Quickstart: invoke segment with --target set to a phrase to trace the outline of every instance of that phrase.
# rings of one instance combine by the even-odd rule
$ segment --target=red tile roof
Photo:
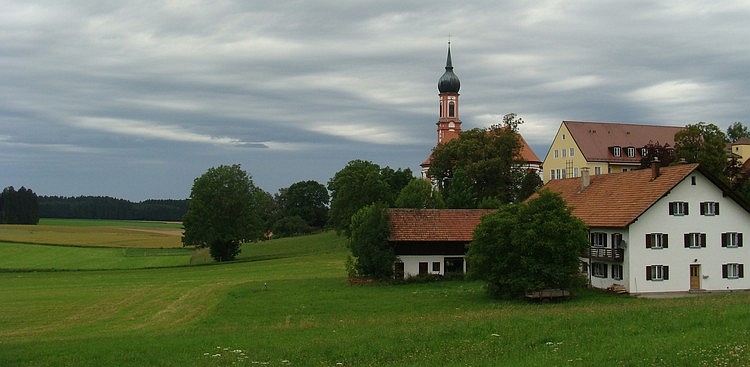
[[[390,225],[389,241],[431,242],[451,242],[455,241],[468,242],[472,240],[474,229],[480,222],[483,215],[495,212],[497,210],[473,209],[399,209],[393,208],[388,210]]]
[[[610,148],[616,146],[623,148],[629,147],[640,148],[651,142],[663,145],[668,144],[674,148],[674,135],[685,127],[675,126],[663,126],[615,123],[597,122],[563,121],[582,154],[590,162],[624,162],[633,163],[641,161],[639,153],[634,157],[627,157],[623,149],[620,157],[614,157]]]
[[[551,180],[543,188],[560,194],[569,206],[573,208],[573,215],[584,221],[587,225],[595,227],[626,227],[634,221],[657,201],[664,196],[675,186],[698,168],[698,164],[686,164],[682,165],[660,168],[660,174],[656,179],[652,179],[652,169],[646,169],[600,175],[590,175],[590,185],[581,191],[582,178]]]

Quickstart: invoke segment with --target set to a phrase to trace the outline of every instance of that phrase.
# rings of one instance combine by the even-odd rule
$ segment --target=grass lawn
[[[53,272],[0,272],[0,366],[260,366],[499,366],[645,366],[750,366],[750,292],[669,299],[644,299],[585,291],[569,302],[546,304],[489,300],[479,282],[460,281],[398,285],[350,286],[346,281],[344,263],[347,251],[343,239],[330,232],[301,238],[277,240],[244,246],[240,261],[226,264],[147,269],[101,270]],[[0,259],[6,250],[0,245]]]

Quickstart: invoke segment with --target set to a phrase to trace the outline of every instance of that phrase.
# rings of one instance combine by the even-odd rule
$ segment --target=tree
[[[306,222],[308,226],[320,228],[324,227],[327,220],[328,213],[329,195],[326,188],[323,184],[310,180],[295,183],[285,189],[280,190],[279,199],[282,213],[282,217],[290,217],[297,216],[301,218]]]
[[[413,178],[401,191],[395,201],[395,207],[400,208],[439,209],[445,208],[445,203],[440,192],[434,189],[434,188],[429,182],[422,179]]]
[[[212,258],[217,261],[226,261],[233,260],[240,252],[240,244],[259,239],[263,234],[263,227],[258,199],[265,198],[262,190],[256,187],[251,178],[239,165],[235,164],[230,166],[224,165],[208,169],[206,173],[194,180],[188,204],[188,209],[183,219],[184,232],[182,239],[183,246],[209,247]]]
[[[388,242],[388,216],[382,204],[370,204],[358,210],[351,219],[351,235],[348,245],[352,253],[353,276],[375,279],[387,279],[393,275],[393,265],[396,259],[395,251]]]
[[[735,122],[729,126],[726,133],[727,142],[731,143],[735,142],[741,138],[745,137],[746,138],[750,138],[750,132],[746,126],[741,122]]]
[[[17,192],[12,185],[4,189],[0,195],[0,224],[30,224],[34,225],[38,223],[39,219],[39,210],[38,197],[33,191],[22,186]]]
[[[643,155],[640,162],[641,168],[649,168],[654,160],[654,157],[658,159],[660,166],[669,166],[675,161],[676,157],[675,150],[667,143],[662,146],[658,141],[656,142],[651,141],[642,148],[646,150],[646,155]]]
[[[503,206],[495,213],[484,216],[475,231],[473,240],[466,255],[470,278],[485,280],[488,284],[488,291],[492,296],[509,298],[521,296],[530,291],[551,288],[567,289],[581,284],[582,280],[579,274],[580,256],[588,246],[588,231],[586,225],[573,215],[559,194],[544,190],[535,198],[527,202]]]
[[[716,125],[703,122],[687,125],[684,129],[675,134],[675,150],[677,159],[683,159],[688,163],[697,163],[717,177],[724,177],[724,173],[727,163],[727,155],[725,147],[726,143],[726,136]]]
[[[342,232],[349,236],[351,218],[359,209],[373,203],[384,203],[388,206],[392,205],[397,195],[413,176],[410,169],[400,170],[393,170],[388,167],[382,169],[376,164],[369,161],[353,160],[348,163],[346,167],[335,174],[328,184],[328,188],[331,193],[331,202],[329,212],[329,222],[338,232]],[[404,179],[409,176],[409,180]]]
[[[452,190],[449,185],[460,184],[454,179],[456,174],[460,169],[465,173],[474,196],[473,203],[474,207],[485,198],[494,197],[504,203],[508,203],[521,200],[520,186],[526,172],[521,167],[524,162],[520,155],[522,145],[517,126],[524,122],[514,114],[508,114],[503,117],[503,125],[496,125],[486,129],[474,129],[461,132],[458,139],[453,139],[437,146],[433,152],[428,175],[439,187],[451,208],[451,193],[461,192],[462,196],[468,192],[463,186],[460,190]],[[466,205],[465,199],[461,199],[461,205]]]

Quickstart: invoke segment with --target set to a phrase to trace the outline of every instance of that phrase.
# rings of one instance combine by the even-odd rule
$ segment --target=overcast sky
[[[0,186],[28,187],[40,195],[103,195],[132,200],[188,197],[194,179],[215,165],[240,163],[256,184],[271,194],[298,181],[315,180],[324,184],[351,160],[363,159],[394,168],[411,168],[416,175],[435,143],[438,107],[437,82],[444,70],[449,34],[455,71],[461,82],[461,118],[465,130],[501,122],[501,116],[514,111],[525,121],[520,130],[542,160],[562,120],[598,121],[674,125],[708,121],[724,129],[735,120],[750,123],[750,1],[467,1],[266,1],[196,0],[66,1],[0,0]]]

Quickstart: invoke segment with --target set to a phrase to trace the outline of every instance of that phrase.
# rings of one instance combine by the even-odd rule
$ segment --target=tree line
[[[147,200],[140,202],[136,202],[105,196],[80,196],[74,197],[52,196],[39,196],[39,217],[44,218],[87,219],[132,220],[175,221],[181,221],[184,214],[187,210],[187,199],[175,200],[171,199],[155,200]]]

